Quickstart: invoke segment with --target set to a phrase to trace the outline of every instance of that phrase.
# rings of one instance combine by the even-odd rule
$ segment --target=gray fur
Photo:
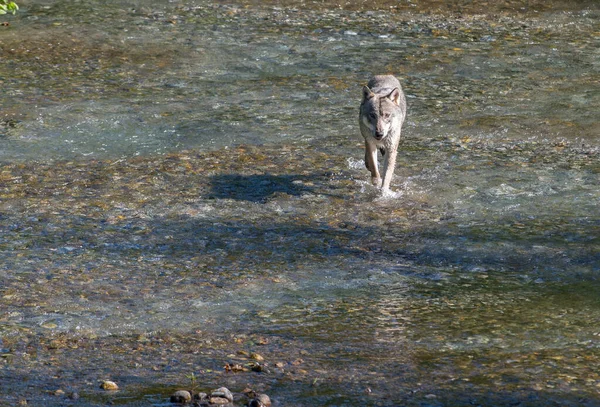
[[[377,75],[370,79],[367,86],[363,87],[363,98],[360,106],[359,123],[360,129],[365,141],[365,164],[371,173],[372,183],[385,191],[389,189],[395,166],[398,145],[401,137],[401,130],[406,114],[406,100],[399,81],[393,75]],[[379,171],[377,153],[379,149],[384,157],[383,174],[383,180]]]

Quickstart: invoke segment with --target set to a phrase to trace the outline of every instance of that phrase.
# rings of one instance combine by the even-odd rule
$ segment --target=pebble
[[[190,392],[185,390],[177,390],[172,396],[171,394],[170,401],[173,403],[187,403],[191,402],[192,398],[192,396]]]
[[[100,386],[101,389],[106,390],[117,390],[119,389],[118,384],[112,381],[106,380],[105,382],[104,380]]]
[[[253,399],[248,402],[248,407],[270,407],[271,405],[271,401],[268,395],[264,394],[259,394]]]
[[[260,362],[265,360],[263,356],[257,353],[251,353],[250,356],[251,359],[255,360]]]
[[[233,402],[233,395],[230,390],[224,387],[221,387],[211,392],[209,400],[211,404],[227,404]]]
[[[231,402],[227,400],[227,399],[219,397],[210,397],[209,402],[211,403],[209,404],[220,405],[228,404]]]
[[[208,395],[205,393],[204,392],[200,392],[194,396],[194,400],[201,401],[207,400],[208,399]]]

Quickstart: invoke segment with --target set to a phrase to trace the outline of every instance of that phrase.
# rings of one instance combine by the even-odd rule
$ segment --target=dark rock
[[[208,396],[206,393],[200,392],[194,396],[194,407],[205,407],[210,405],[210,401]]]
[[[268,395],[264,394],[259,394],[254,398],[249,401],[247,405],[249,407],[270,407],[271,405],[271,401]]]

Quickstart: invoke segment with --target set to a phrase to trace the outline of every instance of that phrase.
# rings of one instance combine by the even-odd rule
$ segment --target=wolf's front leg
[[[389,189],[395,168],[397,152],[397,148],[393,148],[385,154],[384,165],[383,169],[384,173],[381,189],[385,191],[389,190]]]
[[[377,152],[377,148],[373,145],[366,141],[365,142],[365,164],[367,168],[371,173],[372,180],[372,184],[379,187],[381,184],[381,177],[378,168]]]

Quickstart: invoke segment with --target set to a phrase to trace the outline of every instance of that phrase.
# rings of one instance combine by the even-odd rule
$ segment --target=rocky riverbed
[[[227,387],[241,406],[267,393],[273,405],[328,406],[598,405],[600,222],[598,99],[598,11],[595,2],[420,2],[235,4],[102,2],[83,0],[74,3],[30,1],[0,32],[0,371],[0,405],[169,406],[176,390],[196,395]],[[361,88],[372,72],[393,71],[404,83],[410,111],[391,194],[382,197],[369,183],[356,118]]]

